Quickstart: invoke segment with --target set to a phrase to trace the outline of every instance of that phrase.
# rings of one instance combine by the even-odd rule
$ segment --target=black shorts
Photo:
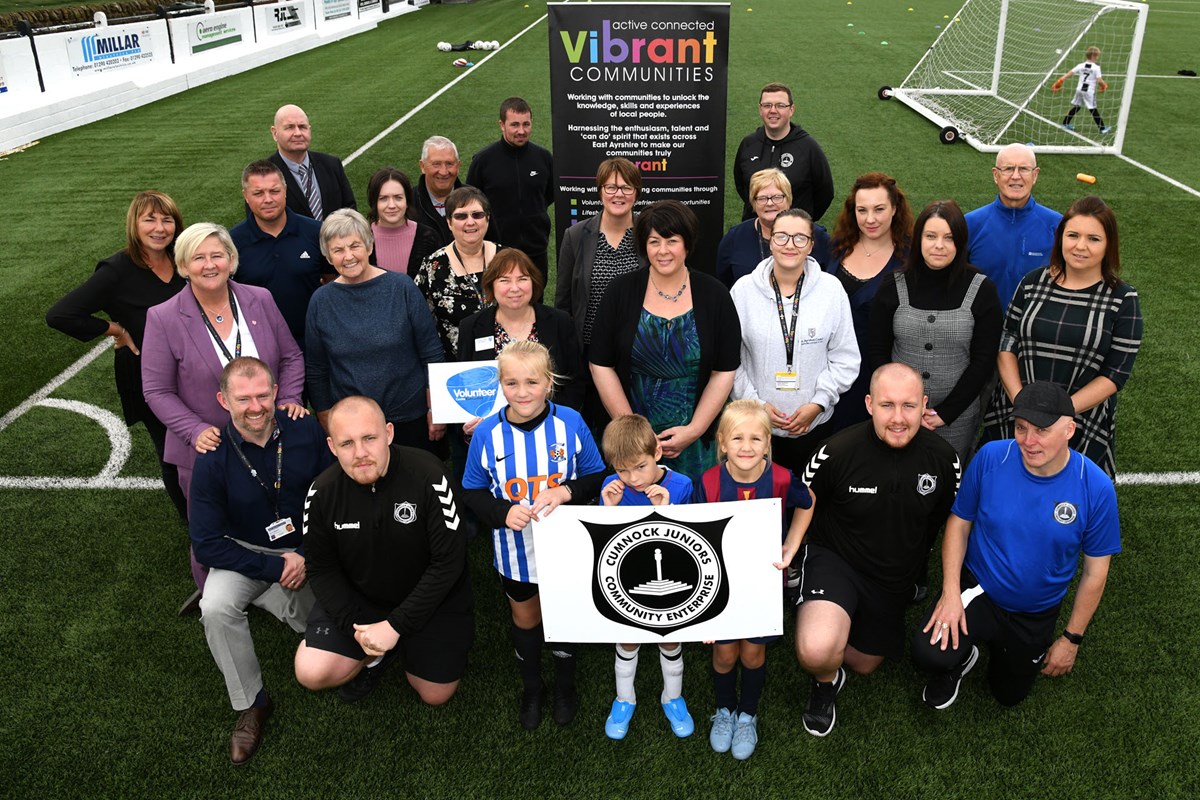
[[[505,595],[514,602],[525,602],[539,595],[539,587],[537,583],[523,582],[514,580],[503,575],[497,572],[500,578]]]
[[[925,672],[946,672],[962,663],[971,646],[988,645],[988,683],[993,696],[1003,705],[1014,705],[1024,699],[1031,690],[1042,667],[1047,651],[1054,640],[1061,603],[1040,612],[1010,612],[996,605],[987,594],[973,591],[980,583],[964,565],[961,572],[960,586],[967,599],[965,607],[968,635],[959,634],[959,649],[940,650],[940,644],[933,645],[929,643],[932,632],[921,631],[928,623],[940,597],[936,598],[921,619],[921,623],[913,637],[912,652],[914,664]]]
[[[400,652],[405,671],[418,678],[435,683],[451,683],[460,679],[465,671],[468,654],[474,640],[474,622],[472,613],[438,610],[421,631],[400,637],[396,647]],[[369,658],[350,632],[342,631],[317,601],[309,615],[305,638],[307,647],[335,653],[356,660]]]
[[[863,576],[833,551],[816,544],[807,544],[804,548],[800,565],[800,581],[797,604],[813,600],[823,600],[835,603],[849,614],[851,625],[848,644],[864,654],[900,659],[904,653],[904,615],[911,593],[889,591]]]

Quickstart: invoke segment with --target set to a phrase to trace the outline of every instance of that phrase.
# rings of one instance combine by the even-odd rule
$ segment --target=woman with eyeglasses
[[[484,306],[483,273],[500,246],[485,239],[491,214],[489,201],[481,191],[471,186],[463,186],[451,192],[445,203],[446,217],[452,236],[452,243],[430,255],[421,265],[415,278],[416,285],[425,297],[436,321],[447,361],[457,360],[459,324]]]
[[[870,172],[856,178],[845,200],[834,228],[830,259],[822,265],[826,272],[838,279],[849,299],[857,343],[863,357],[858,376],[839,402],[830,421],[831,433],[869,419],[865,401],[872,371],[866,356],[871,305],[885,277],[902,268],[908,253],[912,235],[913,215],[906,196],[891,176],[880,172]]]
[[[732,398],[763,401],[772,424],[771,459],[792,470],[801,470],[816,446],[829,434],[828,422],[842,393],[848,389],[858,373],[860,360],[848,299],[836,279],[825,273],[810,255],[813,247],[813,223],[808,213],[800,209],[786,209],[774,218],[769,255],[736,283],[731,294],[742,325],[741,365],[736,372]]]
[[[780,212],[791,207],[793,198],[791,183],[784,172],[776,167],[757,171],[750,179],[749,198],[756,215],[731,227],[718,245],[716,275],[729,289],[743,276],[751,274],[760,263],[771,255],[770,243],[774,220]],[[828,234],[818,225],[815,230],[814,256],[821,263],[821,253],[828,253]]]
[[[869,360],[871,368],[894,361],[909,365],[921,374],[928,400],[921,424],[948,440],[965,463],[973,450],[980,416],[979,397],[994,368],[1000,343],[1002,312],[995,284],[968,261],[968,233],[963,213],[952,199],[930,203],[916,218],[912,245],[903,271],[886,276],[874,300],[870,317]]]
[[[640,195],[641,179],[639,169],[628,159],[617,157],[602,161],[597,169],[596,184],[602,208],[602,212],[568,228],[564,235],[556,266],[555,307],[571,315],[574,321],[578,340],[586,353],[600,302],[610,282],[616,277],[646,266],[644,255],[637,250],[633,229],[635,217],[634,208]]]

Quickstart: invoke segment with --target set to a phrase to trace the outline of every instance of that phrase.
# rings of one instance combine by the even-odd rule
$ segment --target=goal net
[[[1126,0],[967,0],[899,87],[880,89],[880,98],[894,97],[942,127],[942,140],[948,144],[961,137],[981,151],[995,151],[1012,142],[1028,143],[1041,152],[1085,153],[1120,153],[1123,144],[1148,6]],[[1108,90],[1095,93],[1095,103],[1107,131],[1103,134],[1085,105],[1073,118],[1071,131],[1063,125],[1079,83],[1077,75],[1067,79],[1058,93],[1051,90],[1058,78],[1085,61],[1087,48],[1095,46],[1102,52],[1097,60]]]

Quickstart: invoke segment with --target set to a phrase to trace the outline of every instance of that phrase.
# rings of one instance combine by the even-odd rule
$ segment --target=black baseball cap
[[[1048,381],[1037,381],[1025,386],[1016,396],[1012,414],[1014,418],[1024,419],[1038,427],[1049,427],[1064,416],[1073,418],[1075,414],[1073,403],[1067,391],[1058,384]]]

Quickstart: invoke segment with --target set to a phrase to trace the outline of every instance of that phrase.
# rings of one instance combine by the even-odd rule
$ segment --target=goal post
[[[967,0],[899,86],[880,88],[880,99],[895,98],[939,126],[942,142],[951,143],[961,138],[980,151],[994,152],[1013,142],[1030,144],[1039,152],[1120,154],[1126,131],[1148,8],[1146,4],[1129,0]],[[1096,92],[1096,107],[1103,120],[1103,131],[1085,106],[1072,118],[1073,131],[1062,124],[1072,104],[1079,78],[1071,76],[1057,93],[1051,90],[1058,78],[1086,60],[1088,47],[1099,47],[1101,54],[1097,60],[1108,91]]]

